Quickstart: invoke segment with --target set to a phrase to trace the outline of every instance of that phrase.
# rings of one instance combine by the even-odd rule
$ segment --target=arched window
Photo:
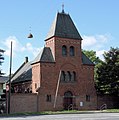
[[[77,72],[73,71],[72,76],[72,81],[76,81],[76,73]]]
[[[76,80],[76,72],[75,71],[71,72],[70,71],[64,72],[66,71],[61,71],[61,75],[60,78],[61,82],[69,83],[70,82],[75,82]]]
[[[67,81],[71,81],[71,74],[68,70],[67,75]]]
[[[70,49],[70,56],[74,56],[75,55],[75,51],[73,46],[71,46]]]
[[[61,81],[65,81],[65,72],[63,71],[61,71]]]
[[[64,93],[64,97],[72,97],[73,95],[71,91],[68,91]]]
[[[64,44],[62,47],[62,54],[63,56],[67,56],[67,48]]]

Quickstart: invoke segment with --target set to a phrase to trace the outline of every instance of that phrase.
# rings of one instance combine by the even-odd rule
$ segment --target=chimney
[[[25,63],[29,62],[28,61],[28,57],[25,57]]]

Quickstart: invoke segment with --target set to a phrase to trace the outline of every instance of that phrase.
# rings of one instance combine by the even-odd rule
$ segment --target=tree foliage
[[[4,55],[3,57],[4,50],[0,49],[0,66],[1,66],[4,60]],[[2,73],[1,67],[0,69],[0,76],[4,75],[4,73]]]
[[[96,52],[92,50],[90,51],[83,50],[83,51],[89,59],[93,62],[94,62],[95,66],[94,72],[95,84],[97,92],[97,93],[102,94],[107,94],[119,96],[119,48],[112,48],[112,46],[108,52],[104,52],[103,57],[104,55],[104,61],[100,60],[97,56],[96,58]]]
[[[96,56],[96,52],[92,50],[88,51],[90,50],[83,50],[84,53],[96,66],[97,64],[103,62],[99,59],[100,58]]]
[[[96,86],[98,93],[103,94],[108,94],[119,95],[119,48],[109,48],[111,49],[107,52],[104,52],[104,62],[102,62],[102,64],[98,66],[97,70],[96,71],[97,75],[96,77],[97,79]]]
[[[97,71],[98,65],[99,67],[102,63],[102,60],[98,57],[96,56],[96,52],[92,50],[88,51],[90,50],[83,50],[84,54],[95,64],[94,73],[95,87],[97,84],[96,85],[97,81]],[[96,86],[96,88],[97,88],[97,87]]]

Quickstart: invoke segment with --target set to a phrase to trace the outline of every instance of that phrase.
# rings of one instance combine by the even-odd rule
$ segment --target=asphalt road
[[[32,116],[26,116],[12,117],[0,117],[0,120],[119,120],[119,113],[89,113],[87,114],[65,114],[51,115],[46,115]]]

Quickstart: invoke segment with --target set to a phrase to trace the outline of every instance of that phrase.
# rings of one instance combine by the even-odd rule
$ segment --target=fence
[[[33,93],[25,94],[20,94],[22,93],[18,94],[19,93],[15,94],[12,94],[11,97],[10,112],[11,113],[17,113],[32,112],[37,112],[38,110],[38,109],[37,102],[38,104],[37,98],[37,94],[31,94]]]

